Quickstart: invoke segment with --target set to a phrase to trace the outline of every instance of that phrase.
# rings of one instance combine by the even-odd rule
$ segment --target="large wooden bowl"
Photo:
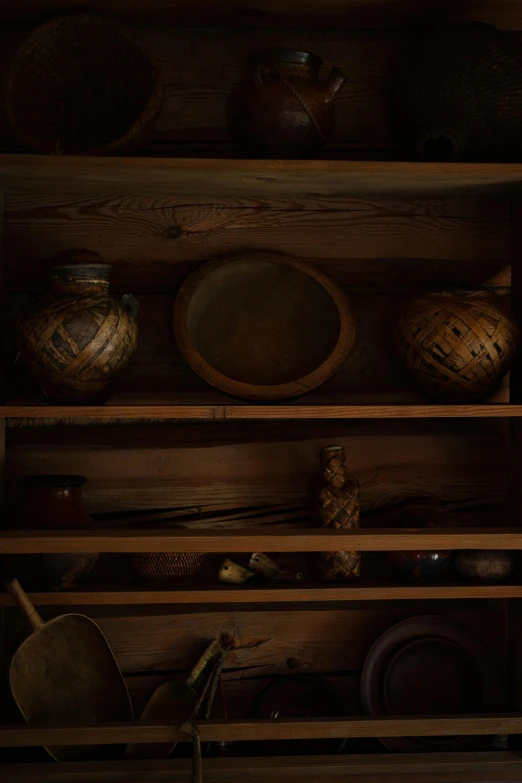
[[[251,400],[276,400],[299,396],[319,386],[338,370],[346,358],[354,342],[355,324],[348,300],[340,289],[320,272],[290,256],[262,251],[224,257],[203,265],[184,282],[174,305],[174,332],[179,349],[191,368],[208,383],[232,395]]]

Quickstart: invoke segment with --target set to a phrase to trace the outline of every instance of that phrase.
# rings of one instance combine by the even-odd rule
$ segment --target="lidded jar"
[[[50,286],[41,300],[28,308],[20,317],[17,326],[18,351],[32,376],[36,379],[49,402],[57,404],[103,404],[111,394],[115,382],[130,364],[137,349],[137,319],[138,306],[134,297],[126,295],[117,303],[109,296],[109,274],[112,267],[102,263],[98,254],[85,250],[62,252],[50,270]]]
[[[85,530],[92,529],[94,524],[84,505],[82,488],[87,479],[77,475],[28,475],[22,479],[23,497],[17,522],[18,528],[33,530]],[[76,588],[82,579],[90,573],[98,558],[98,553],[44,553],[36,555],[23,555],[8,559],[8,567],[22,582],[25,586],[41,588],[66,589]]]
[[[231,126],[233,134],[247,155],[260,158],[303,158],[310,157],[329,141],[335,122],[335,98],[345,81],[345,77],[339,69],[334,67],[326,81],[319,81],[319,72],[323,60],[315,54],[285,49],[272,49],[251,54],[247,60],[248,83],[233,97],[231,107]]]

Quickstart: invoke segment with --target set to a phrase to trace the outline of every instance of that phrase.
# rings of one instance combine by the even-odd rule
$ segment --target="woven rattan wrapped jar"
[[[395,333],[395,352],[418,390],[427,397],[444,402],[465,403],[480,400],[493,392],[513,363],[519,341],[519,333],[515,321],[495,304],[495,295],[481,292],[428,294],[410,303],[402,312]]]
[[[167,584],[171,586],[184,586],[193,583],[201,573],[206,559],[206,554],[202,553],[137,553],[132,556],[132,564],[138,576],[144,581],[155,583]]]
[[[5,106],[13,132],[28,146],[44,153],[67,154],[122,154],[137,151],[154,124],[162,106],[163,84],[157,67],[133,40],[109,22],[90,14],[73,14],[52,19],[31,33],[14,56],[8,71]]]
[[[359,486],[356,479],[347,475],[345,450],[340,446],[329,446],[322,449],[320,454],[321,468],[321,478],[314,510],[314,518],[317,526],[325,528],[358,528],[360,511]],[[321,579],[326,582],[349,581],[360,577],[360,554],[356,551],[329,551],[314,553],[310,559],[311,570]]]
[[[42,298],[35,302],[22,313],[17,324],[17,340],[20,357],[41,388],[49,402],[57,404],[102,404],[108,399],[116,382],[132,362],[137,348],[137,324],[138,304],[132,295],[124,295],[118,304],[109,294],[109,277],[111,266],[100,263],[98,254],[85,250],[70,250],[59,255],[55,266],[51,267],[49,288]]]
[[[409,153],[423,160],[519,161],[522,155],[522,43],[517,37],[486,24],[475,22],[458,22],[433,27],[425,31],[417,31],[414,39],[405,49],[392,80],[389,103],[391,133],[407,148]]]

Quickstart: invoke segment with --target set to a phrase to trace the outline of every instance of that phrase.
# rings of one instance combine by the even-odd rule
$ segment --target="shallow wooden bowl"
[[[230,394],[252,400],[276,400],[299,396],[319,386],[338,370],[346,358],[354,342],[355,324],[348,300],[340,289],[320,272],[290,256],[269,252],[250,252],[224,257],[203,265],[184,282],[174,305],[174,332],[179,349],[191,368],[208,383]]]

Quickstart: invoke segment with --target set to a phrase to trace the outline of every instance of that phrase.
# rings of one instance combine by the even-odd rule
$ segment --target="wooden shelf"
[[[391,551],[425,549],[495,549],[522,550],[522,528],[500,528],[428,529],[424,528],[347,530],[343,529],[264,529],[260,531],[250,528],[230,530],[160,530],[106,531],[100,530],[84,531],[32,531],[6,530],[0,531],[0,554],[22,554],[84,552],[126,553],[141,552],[206,552],[210,553],[267,551],[272,552],[305,552],[353,549],[360,551]]]
[[[208,421],[241,420],[289,420],[328,419],[400,419],[425,418],[491,418],[522,417],[522,405],[494,404],[464,405],[308,405],[304,404],[258,405],[241,404],[233,405],[210,404],[206,405],[109,405],[103,406],[82,406],[10,405],[0,406],[0,417],[11,419],[74,420],[112,421],[121,420],[185,420]]]
[[[54,592],[30,592],[31,603],[37,606],[163,605],[196,604],[237,604],[318,602],[379,601],[388,600],[489,599],[522,598],[522,585],[503,584],[497,585],[438,584],[384,585],[357,584],[342,586],[262,587],[225,587],[219,584],[211,584],[200,587],[164,589],[140,589],[82,590]],[[0,593],[0,607],[14,606],[14,601],[8,593]]]
[[[41,155],[5,155],[0,155],[0,187],[5,191],[29,191],[35,194],[69,193],[94,194],[98,196],[102,193],[160,195],[187,198],[195,197],[298,198],[344,198],[352,196],[385,198],[408,194],[420,198],[435,196],[467,196],[522,192],[522,164],[470,163],[439,163],[327,160],[251,160],[233,159],[45,156]]]
[[[437,753],[337,755],[327,756],[282,757],[214,758],[204,759],[203,766],[205,783],[232,783],[248,781],[273,782],[304,780],[308,783],[322,783],[335,780],[344,783],[348,780],[354,783],[384,781],[428,781],[432,783],[447,783],[448,779],[456,783],[504,783],[522,780],[522,759],[519,753],[506,751],[489,751],[472,753],[454,752]],[[119,783],[167,783],[190,780],[191,762],[188,758],[163,760],[141,761],[26,763],[0,765],[0,779],[5,783]]]
[[[374,719],[364,717],[342,718],[301,719],[297,718],[263,719],[212,720],[197,723],[202,741],[244,741],[261,740],[392,737],[415,736],[458,736],[462,734],[485,735],[522,733],[522,714],[510,714],[422,717],[389,717]],[[131,723],[102,723],[92,726],[6,726],[0,728],[0,747],[20,747],[36,745],[74,745],[166,742],[191,741],[188,736],[171,725]]]

